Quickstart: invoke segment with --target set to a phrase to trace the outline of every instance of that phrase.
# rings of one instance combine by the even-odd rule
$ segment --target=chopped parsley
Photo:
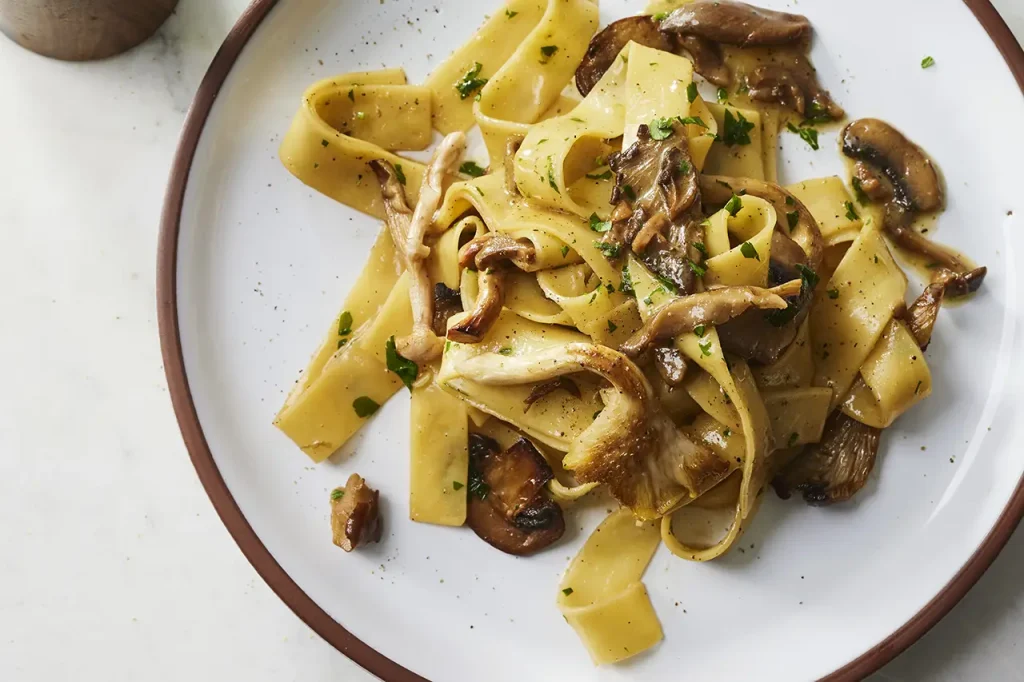
[[[795,200],[791,195],[787,194],[786,197],[785,201],[786,205],[791,206],[795,205]]]
[[[396,178],[401,185],[406,185],[406,177],[403,171],[401,164],[394,164]]]
[[[354,93],[354,89],[350,89],[348,92],[348,97],[351,101],[355,101]]]
[[[674,131],[672,118],[654,118],[648,125],[648,129],[651,139],[656,140],[662,140],[671,136]]]
[[[366,396],[360,396],[353,401],[352,406],[357,416],[361,418],[365,418],[370,416],[376,412],[380,406],[377,402]]]
[[[696,99],[698,95],[698,89],[696,83],[691,81],[687,87],[687,97],[688,101],[692,104]]]
[[[507,18],[510,19],[514,18],[519,12],[517,11],[511,11],[507,9],[506,8],[505,13]]]
[[[830,299],[836,299],[839,297],[839,293],[838,289],[834,288],[831,288],[827,290],[827,294]]]
[[[787,129],[791,132],[797,134],[802,139],[814,150],[819,150],[818,135],[818,131],[814,128],[802,125],[799,128],[790,121],[787,125]]]
[[[605,283],[605,288],[608,293],[611,294],[615,292],[615,288],[611,283],[607,283],[606,285]]]
[[[479,177],[484,175],[486,171],[473,161],[467,161],[460,165],[459,172],[474,177]]]
[[[740,197],[734,194],[725,205],[724,209],[734,218],[742,208],[743,205]]]
[[[561,248],[561,254],[563,258],[565,258],[570,250],[568,245],[563,245]]]
[[[626,294],[634,294],[635,292],[630,272],[629,271],[627,266],[622,269],[622,280],[620,284],[619,291]]]
[[[691,169],[691,165],[685,160],[681,160],[679,164],[678,170],[679,174],[684,175],[688,174]]]
[[[710,339],[706,339],[698,342],[702,357],[707,357],[711,355],[711,346],[712,344]]]
[[[921,60],[921,68],[924,69],[931,67],[935,64],[934,58],[930,56],[927,56]]]
[[[706,129],[709,127],[700,117],[692,116],[684,117],[676,117],[680,124],[685,125],[697,125]]]
[[[704,324],[700,324],[694,327],[693,332],[698,338],[702,338],[706,331],[706,327]]]
[[[602,233],[608,232],[612,228],[612,223],[609,221],[602,221],[596,213],[592,213],[589,219],[589,225],[591,230],[595,232]]]
[[[464,484],[458,481],[452,481],[452,486],[455,491],[461,490],[464,486]]]
[[[852,177],[852,184],[857,201],[862,205],[866,205],[869,201],[869,197],[866,194],[863,189],[861,180],[856,177]]]
[[[719,87],[716,94],[717,95],[717,99],[719,103],[725,103],[728,99],[728,93],[725,88]]]
[[[610,333],[614,333],[617,329],[618,328],[616,324],[615,324],[610,320],[608,320],[607,323],[608,332]]]
[[[343,498],[345,493],[343,489],[339,488],[332,491],[330,497],[332,501],[337,501]]]
[[[623,193],[629,201],[636,201],[637,196],[632,186],[628,184],[622,186],[622,191]]]
[[[603,242],[595,240],[593,243],[594,247],[600,250],[605,256],[605,257],[610,259],[617,258],[620,254],[620,247],[618,244]]]
[[[540,50],[544,58],[540,63],[546,63],[548,59],[554,55],[558,51],[558,47],[554,45],[548,45],[546,46],[542,46]]]
[[[652,15],[653,21],[660,23],[668,16],[669,12],[659,12]]]
[[[737,111],[735,117],[729,109],[725,109],[722,140],[727,146],[746,145],[752,144],[749,134],[754,127],[754,124],[746,119],[741,112]]]
[[[461,79],[454,84],[454,87],[459,94],[461,99],[465,99],[481,88],[487,83],[487,79],[478,77],[482,69],[482,64],[475,61],[473,67],[468,70]]]
[[[556,193],[560,194],[560,190],[556,182],[555,177],[552,157],[550,155],[547,159],[547,178],[549,186],[554,189]]]
[[[322,139],[321,143],[323,147],[327,147],[329,144],[328,140],[324,139]]]
[[[500,349],[499,348],[498,353],[504,356],[511,356],[513,352],[512,348],[510,347],[504,347]]]
[[[604,180],[612,178],[612,170],[608,170],[604,172],[599,174],[588,174],[585,176],[589,179],[600,180]]]
[[[703,259],[705,259],[709,256],[705,245],[701,242],[697,242],[693,244],[693,245],[696,250],[701,254]]]
[[[603,410],[603,408],[599,409],[593,413],[592,418],[592,420],[596,420]]]
[[[688,266],[695,275],[700,278],[704,277],[706,273],[706,268],[703,266],[696,263],[689,259],[687,259],[686,262]]]
[[[566,596],[573,594],[573,588],[569,587],[562,590],[562,593]]]
[[[742,254],[746,258],[751,259],[755,259],[760,261],[760,257],[755,247],[748,241],[741,243],[740,249]]]
[[[805,287],[810,290],[815,288],[819,281],[819,277],[815,272],[815,271],[803,264],[797,264],[796,268],[800,274],[802,282],[802,288]]]
[[[731,436],[732,432],[731,428],[727,427],[723,430],[722,435],[727,438]]]
[[[786,214],[789,230],[792,231],[795,227],[799,221],[799,212],[797,211],[787,212]]]
[[[345,311],[339,316],[338,327],[338,335],[343,337],[348,335],[352,332],[353,316],[349,311]]]
[[[392,336],[385,342],[386,365],[388,370],[396,374],[407,388],[411,388],[418,376],[418,367],[416,363],[400,355],[397,350],[394,336]]]
[[[846,213],[845,215],[848,220],[854,221],[859,219],[859,216],[855,210],[853,204],[849,201],[845,201],[844,205],[846,209]]]

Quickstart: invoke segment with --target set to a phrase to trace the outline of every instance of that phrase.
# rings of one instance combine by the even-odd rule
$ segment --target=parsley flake
[[[706,331],[706,327],[704,324],[700,324],[694,327],[693,332],[698,338],[702,338]]]
[[[760,257],[754,246],[748,241],[742,243],[740,247],[741,252],[744,257],[750,259],[755,259],[760,261]]]
[[[921,60],[921,69],[927,69],[935,64],[934,58],[930,56],[927,56]]]
[[[696,263],[689,259],[687,259],[686,262],[688,266],[695,275],[700,278],[704,277],[706,273],[706,268],[703,266]]]
[[[620,254],[620,246],[617,244],[598,241],[593,242],[594,247],[600,250],[604,254],[606,258],[612,259],[617,258]]]
[[[684,117],[676,117],[680,124],[685,125],[696,125],[703,128],[708,129],[709,126],[699,117],[693,116]]]
[[[698,345],[700,349],[702,357],[707,357],[711,355],[711,339],[706,339],[699,342]]]
[[[505,13],[507,18],[510,19],[514,18],[519,12],[517,11],[511,11],[507,9],[506,8]]]
[[[831,288],[827,290],[827,294],[830,299],[838,299],[839,295],[839,290],[835,288]]]
[[[566,596],[573,594],[573,589],[570,587],[562,590],[563,594]]]
[[[418,376],[418,365],[411,360],[405,358],[399,354],[397,350],[394,336],[392,336],[385,342],[386,365],[388,370],[396,374],[402,381],[405,386],[410,389]]]
[[[624,267],[622,271],[622,280],[620,284],[619,291],[626,294],[634,294],[635,292],[630,272],[629,273],[628,267]]]
[[[482,64],[475,61],[473,67],[468,70],[461,79],[454,84],[454,88],[460,93],[460,99],[464,100],[487,83],[487,79],[478,77],[482,69]]]
[[[696,99],[698,95],[698,89],[696,83],[691,81],[687,87],[687,97],[688,101],[692,104]]]
[[[747,145],[751,144],[750,131],[754,129],[754,124],[746,119],[741,112],[737,111],[735,117],[729,109],[725,109],[722,140],[726,146]]]
[[[656,140],[662,140],[671,136],[674,131],[672,118],[655,118],[648,124],[648,129],[651,139]]]
[[[859,216],[855,210],[853,204],[849,201],[845,201],[844,205],[846,209],[846,213],[845,215],[848,220],[854,221],[859,219]]]
[[[479,177],[484,175],[486,171],[473,161],[466,161],[459,168],[459,172],[474,177]]]
[[[357,416],[361,418],[365,418],[370,416],[376,412],[380,406],[377,402],[366,396],[359,396],[353,401],[352,406]]]
[[[560,194],[560,190],[556,182],[555,177],[552,157],[550,155],[547,159],[547,178],[549,186],[556,191],[556,193]]]
[[[725,210],[734,218],[742,208],[743,205],[740,197],[734,194],[724,206]]]
[[[464,486],[464,484],[458,481],[452,481],[452,486],[455,491],[461,490]]]
[[[343,498],[346,490],[339,488],[335,489],[331,492],[330,499],[333,501],[337,501]]]
[[[602,233],[608,232],[612,228],[612,223],[609,221],[602,221],[596,213],[592,213],[589,219],[589,225],[591,230],[595,232]]]
[[[607,323],[608,332],[610,333],[614,333],[617,329],[617,325],[615,324],[610,320],[608,320]]]
[[[814,128],[802,126],[798,128],[790,121],[787,125],[787,129],[791,132],[797,134],[802,139],[814,150],[819,150],[818,135],[818,131]]]
[[[792,231],[795,227],[799,221],[799,212],[797,211],[787,212],[786,214],[789,230]]]
[[[604,180],[612,178],[612,170],[608,170],[604,172],[599,174],[587,174],[585,178],[596,180]]]
[[[402,168],[401,164],[394,164],[396,178],[400,184],[405,185],[407,180]]]
[[[858,203],[865,205],[869,202],[869,198],[863,189],[861,180],[854,176],[851,183]]]

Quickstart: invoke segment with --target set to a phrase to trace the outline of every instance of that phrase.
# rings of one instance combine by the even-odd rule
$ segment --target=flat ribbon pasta
[[[302,103],[281,143],[279,155],[284,166],[303,183],[348,206],[381,219],[385,216],[379,188],[366,164],[373,159],[384,159],[402,170],[408,194],[412,200],[418,195],[426,167],[421,163],[395,155],[373,140],[399,148],[423,149],[431,140],[430,116],[431,104],[430,90],[425,87],[406,85],[406,77],[402,69],[386,69],[381,71],[350,73],[322,80],[309,87],[303,95]],[[372,103],[374,108],[369,111],[358,108]],[[370,139],[359,139],[361,134],[368,135]]]
[[[610,514],[592,534],[569,566],[559,586],[557,603],[567,622],[574,628],[596,664],[612,663],[626,659],[653,646],[663,638],[661,626],[641,578],[659,543],[657,524],[651,523],[638,523],[627,508],[620,508]]]

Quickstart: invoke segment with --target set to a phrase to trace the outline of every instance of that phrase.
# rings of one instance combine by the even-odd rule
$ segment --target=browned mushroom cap
[[[732,74],[725,60],[719,44],[696,35],[684,35],[678,38],[679,47],[690,55],[696,72],[715,85],[722,87],[726,87],[732,83]]]
[[[506,285],[505,278],[505,273],[501,268],[497,269],[479,271],[478,282],[479,289],[474,307],[470,314],[447,331],[447,338],[452,341],[471,344],[480,342],[499,317],[503,306]]]
[[[809,118],[839,120],[845,115],[845,111],[831,97],[828,91],[823,88],[818,81],[815,69],[803,54],[793,54],[785,59],[783,63],[759,66],[746,77],[750,97],[757,101],[777,103],[782,106],[793,110]]]
[[[533,387],[529,395],[524,400],[524,412],[528,411],[531,406],[538,400],[558,390],[563,390],[577,398],[581,397],[580,387],[567,376],[561,376],[541,383]]]
[[[848,500],[864,486],[874,466],[879,444],[881,429],[867,426],[851,418],[838,409],[827,419],[821,442],[809,446],[788,465],[773,481],[773,486],[781,498],[786,499],[795,491],[801,493],[808,504],[820,506]]]
[[[382,521],[379,514],[379,492],[367,486],[365,480],[357,474],[351,474],[344,488],[337,488],[331,492],[331,524],[334,544],[349,552],[360,545],[379,541],[382,533]]]
[[[934,280],[943,284],[945,297],[958,297],[973,293],[979,289],[987,274],[987,268],[983,266],[964,272],[956,272],[946,269],[941,269]]]
[[[931,161],[923,151],[886,122],[877,119],[867,118],[851,122],[841,133],[840,140],[844,154],[853,159],[866,162],[874,166],[886,175],[893,185],[896,202],[905,209],[915,212],[927,212],[941,208],[943,204],[943,191],[936,171]]]
[[[613,22],[593,36],[586,52],[576,72],[575,78],[577,88],[582,95],[586,96],[593,88],[619,55],[622,49],[631,41],[642,45],[669,52],[673,51],[673,42],[671,38],[659,31],[657,22],[647,15],[630,16]]]
[[[717,42],[745,47],[782,45],[797,42],[809,37],[812,29],[809,21],[805,16],[763,9],[744,3],[727,0],[696,0],[672,12],[660,25],[662,31],[702,37]]]
[[[528,239],[524,238],[516,239],[504,233],[489,232],[476,237],[461,247],[459,253],[459,263],[463,268],[472,266],[481,271],[506,265],[510,263],[520,269],[526,270],[534,264],[536,257],[535,245]]]
[[[544,486],[553,476],[551,468],[529,440],[521,439],[503,453],[494,439],[473,432],[470,436],[470,475],[467,523],[480,538],[503,552],[516,555],[532,554],[548,546],[560,538],[564,532],[564,518],[561,508],[544,494]]]
[[[697,327],[721,325],[754,307],[769,310],[785,310],[788,304],[784,297],[798,295],[803,287],[798,279],[772,289],[749,286],[728,286],[675,299],[661,307],[620,349],[627,356],[636,357],[657,341],[674,338],[684,333],[693,332]]]
[[[439,282],[435,285],[434,289],[432,329],[437,336],[442,337],[446,336],[447,330],[447,320],[452,316],[463,311],[461,297],[458,290],[454,290]]]

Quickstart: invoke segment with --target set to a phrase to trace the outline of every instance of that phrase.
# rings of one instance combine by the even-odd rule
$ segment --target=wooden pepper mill
[[[39,54],[63,60],[80,61],[106,58],[123,52],[143,42],[157,30],[178,4],[178,0],[0,0],[0,30],[20,45]]]

